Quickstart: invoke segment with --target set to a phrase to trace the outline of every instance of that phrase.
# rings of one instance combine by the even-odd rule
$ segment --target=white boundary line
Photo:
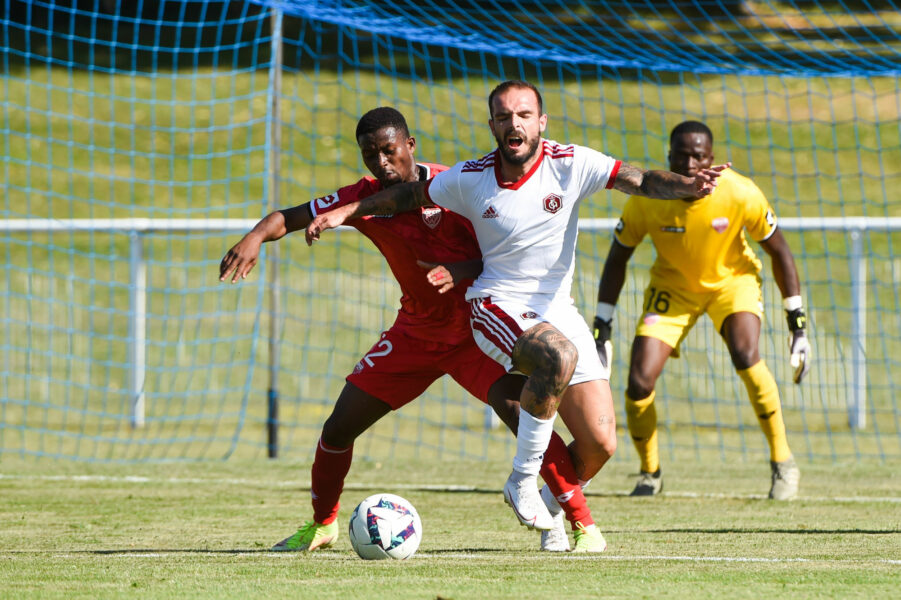
[[[876,564],[901,565],[901,560],[891,559],[828,559],[793,557],[772,558],[758,557],[698,556],[676,555],[612,555],[608,554],[578,555],[566,553],[524,553],[516,557],[516,561],[552,561],[556,560],[579,561],[635,561],[713,563],[750,563],[783,564],[789,563],[818,564],[872,565]],[[192,550],[157,552],[112,549],[94,553],[90,551],[78,552],[35,551],[27,552],[27,556],[42,555],[69,558],[75,558],[87,555],[100,554],[106,557],[116,557],[133,558],[139,557],[158,558],[181,554],[208,554],[203,551]],[[509,560],[509,556],[500,557],[495,554],[459,552],[421,552],[412,561],[419,561],[432,559],[477,560],[488,562]],[[210,551],[209,554],[226,554],[230,556],[253,557],[281,557],[285,560],[296,559],[296,553],[263,551],[247,552],[237,550],[233,552]],[[344,559],[353,554],[348,550],[347,552],[338,551],[318,552],[303,558],[321,560]]]
[[[284,480],[280,481],[239,478],[158,478],[139,476],[73,475],[12,475],[0,473],[0,480],[24,480],[125,483],[140,484],[188,484],[211,485],[219,484],[250,485],[261,487],[310,489],[309,480]],[[494,492],[500,493],[500,487],[496,490],[488,488],[453,484],[419,484],[382,482],[369,484],[357,483],[346,483],[344,490],[367,490],[379,488],[394,490],[408,490],[487,493]],[[799,501],[858,503],[883,502],[901,504],[901,496],[872,497],[860,496],[845,497],[801,496]],[[667,498],[710,499],[766,499],[767,496],[760,494],[735,494],[680,492],[666,492],[663,496]],[[586,490],[586,496],[614,497],[627,496],[628,492],[606,492],[594,493]]]
[[[597,554],[544,553],[537,555],[523,554],[522,559],[541,560],[573,560],[580,561],[584,560],[593,561],[601,560],[622,561],[652,561],[732,563],[818,563],[841,564],[878,564],[901,565],[901,560],[889,559],[819,559],[796,557],[779,558],[751,557],[694,556],[678,555],[637,555],[631,556],[625,555]],[[490,560],[497,557],[488,554],[470,553],[443,553],[437,552],[425,554],[429,557],[444,558],[456,558]]]

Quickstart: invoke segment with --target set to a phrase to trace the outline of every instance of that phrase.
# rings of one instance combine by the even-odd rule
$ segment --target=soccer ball
[[[410,502],[394,494],[382,493],[367,497],[356,507],[351,516],[349,526],[349,538],[354,549],[360,557],[366,560],[377,560],[389,558],[401,560],[411,557],[417,551],[422,535],[422,525],[418,513]]]

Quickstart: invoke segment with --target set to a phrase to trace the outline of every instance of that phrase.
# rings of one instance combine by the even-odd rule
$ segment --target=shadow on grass
[[[416,553],[419,555],[430,555],[441,556],[451,554],[458,554],[462,555],[473,554],[488,554],[493,553],[498,554],[509,553],[510,549],[492,548],[487,548],[481,547],[479,548],[450,548],[427,550],[421,550]]]
[[[306,556],[311,554],[304,552],[281,552],[273,551],[267,548],[241,549],[197,549],[185,548],[181,549],[167,548],[132,548],[130,549],[74,550],[6,550],[0,551],[0,556],[7,555],[61,554],[88,555],[173,554],[199,554],[222,555],[267,554]],[[510,551],[504,549],[480,547],[472,547],[470,548],[451,548],[427,550],[421,550],[416,554],[425,555],[470,554],[505,553]],[[317,551],[315,555],[345,555],[354,556],[351,550],[330,550],[322,552]]]
[[[758,528],[666,528],[643,530],[631,529],[611,530],[605,529],[604,532],[630,534],[647,533],[651,534],[670,533],[680,533],[723,534],[767,534],[824,535],[832,535],[839,534],[846,535],[850,534],[869,535],[894,535],[901,534],[901,529],[887,529],[883,530],[869,529],[814,529]]]
[[[504,480],[500,480],[498,487],[489,488],[459,485],[460,486],[443,484],[429,485],[419,485],[415,484],[403,485],[400,489],[404,491],[423,492],[434,492],[458,494],[502,494]],[[583,494],[587,497],[611,498],[628,496],[630,492],[624,491],[620,492],[599,490],[585,490]],[[353,483],[346,485],[345,489],[350,489],[354,491],[363,491],[372,490],[377,492],[386,487],[382,484],[371,483]],[[291,491],[310,491],[310,486],[301,486],[296,488],[285,488]]]
[[[0,555],[31,554],[53,554],[94,555],[159,554],[181,554],[185,553],[204,554],[230,554],[275,553],[266,548],[242,549],[226,549],[222,550],[204,549],[137,548],[126,549],[85,550],[6,550],[0,551]]]

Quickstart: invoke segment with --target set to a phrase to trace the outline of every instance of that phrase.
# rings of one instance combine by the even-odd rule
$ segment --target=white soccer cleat
[[[541,498],[537,485],[537,475],[524,476],[520,479],[515,478],[515,470],[508,479],[504,486],[503,493],[505,501],[513,510],[521,524],[531,529],[546,530],[551,530],[554,526],[553,518]]]
[[[780,500],[791,500],[796,498],[798,494],[800,477],[800,471],[793,457],[784,461],[778,462],[771,461],[772,483],[769,495],[769,499]]]
[[[546,483],[541,489],[540,494],[542,499],[552,516],[554,521],[554,527],[550,530],[541,532],[541,550],[551,552],[564,552],[569,551],[570,547],[568,536],[566,530],[564,515],[562,508],[550,490]]]
[[[553,516],[553,528],[546,531],[541,531],[541,550],[549,552],[566,552],[570,550],[570,546],[568,536],[566,530],[563,512],[562,511]]]

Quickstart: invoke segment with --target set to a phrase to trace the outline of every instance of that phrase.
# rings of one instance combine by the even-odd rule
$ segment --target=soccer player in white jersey
[[[432,204],[458,212],[472,222],[483,257],[483,271],[465,294],[472,307],[471,324],[474,336],[481,349],[509,370],[529,377],[520,397],[521,408],[513,470],[504,487],[504,496],[523,525],[540,530],[551,529],[556,502],[552,495],[537,492],[537,476],[558,409],[574,437],[579,479],[587,484],[616,450],[615,416],[609,384],[609,364],[601,364],[592,333],[575,308],[569,293],[574,269],[579,202],[603,189],[615,189],[628,194],[670,199],[706,196],[714,189],[718,175],[727,165],[712,166],[688,177],[667,171],[650,171],[634,167],[586,147],[560,144],[541,138],[547,124],[540,93],[532,84],[522,81],[504,81],[489,94],[489,125],[498,149],[480,159],[462,162],[428,182],[399,184],[366,199],[316,217],[307,228],[307,241],[311,244],[325,230],[339,226],[347,220],[370,214],[393,214]]]
[[[354,368],[322,428],[310,472],[313,516],[292,535],[271,548],[276,551],[314,551],[335,545],[339,534],[337,519],[344,483],[351,467],[355,439],[391,410],[398,410],[415,399],[438,378],[447,373],[474,396],[491,405],[513,433],[518,428],[518,400],[525,377],[507,374],[505,368],[484,354],[474,341],[469,323],[470,312],[463,285],[457,289],[457,282],[474,280],[481,270],[481,254],[470,222],[458,214],[433,206],[384,218],[366,217],[347,223],[369,238],[384,256],[402,291],[398,317]],[[308,225],[314,217],[403,182],[429,178],[448,167],[415,161],[415,138],[411,136],[404,116],[392,107],[379,107],[362,115],[355,132],[363,161],[371,175],[310,202],[269,214],[227,252],[220,265],[220,280],[240,281],[258,264],[262,243],[273,242]],[[597,530],[575,470],[578,458],[556,432],[545,453],[541,474],[561,506],[554,528],[541,534],[541,550],[560,552],[570,549],[564,521],[571,522],[575,544],[572,552],[597,552],[605,549],[591,533]],[[422,265],[433,267],[426,278]]]

